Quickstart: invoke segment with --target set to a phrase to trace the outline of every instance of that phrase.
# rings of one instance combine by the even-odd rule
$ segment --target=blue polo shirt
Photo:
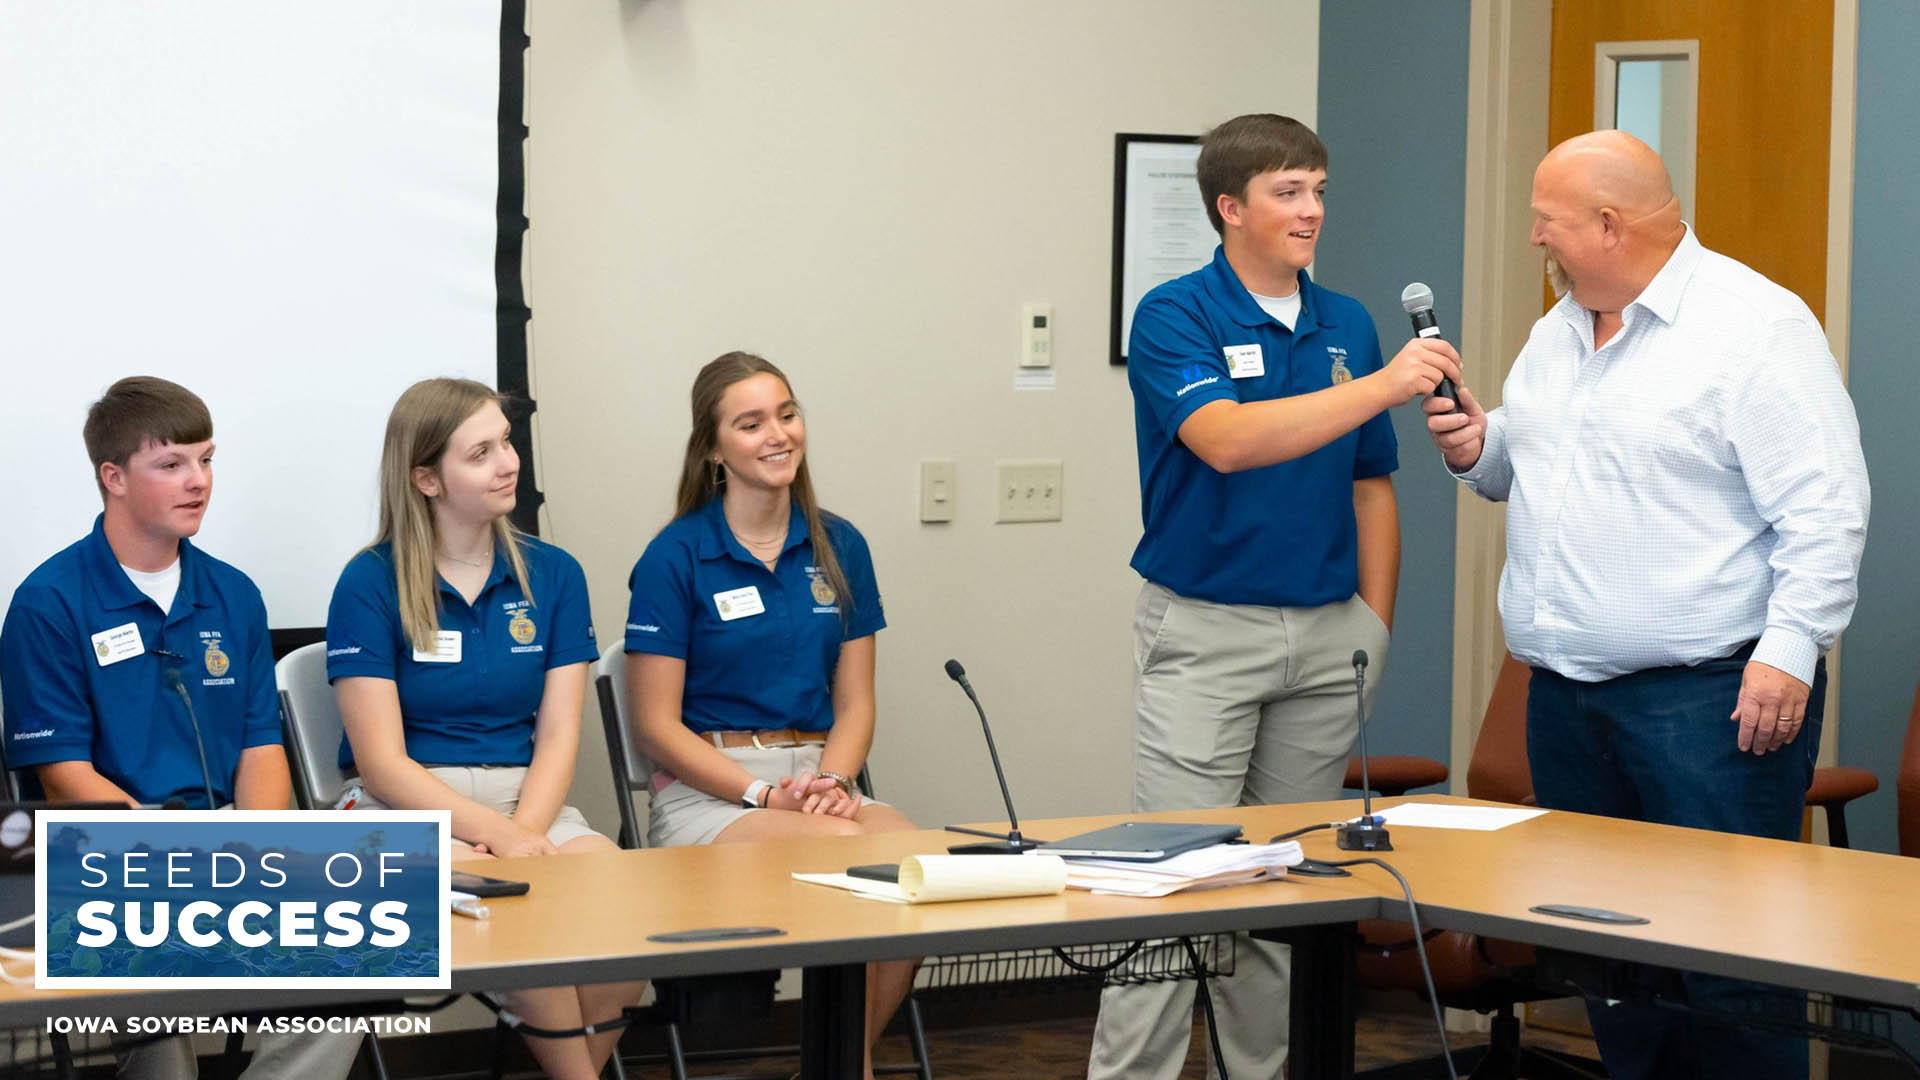
[[[1385,411],[1318,450],[1291,461],[1229,474],[1216,472],[1178,439],[1178,428],[1198,407],[1216,400],[1250,402],[1311,393],[1376,371],[1383,365],[1376,329],[1361,303],[1315,285],[1303,270],[1298,277],[1302,308],[1291,332],[1259,307],[1218,249],[1209,266],[1154,288],[1142,301],[1133,318],[1128,359],[1129,383],[1133,391],[1144,533],[1130,564],[1143,577],[1184,596],[1220,603],[1312,607],[1348,599],[1357,592],[1357,530],[1353,507],[1353,482],[1397,469],[1397,442]],[[1229,358],[1239,357],[1237,379]]]
[[[805,519],[797,505],[792,511],[786,544],[771,571],[746,551],[728,529],[718,497],[669,524],[649,545],[630,575],[631,598],[625,638],[627,652],[674,656],[687,662],[681,714],[693,731],[790,729],[825,732],[833,726],[832,677],[844,642],[875,634],[886,625],[869,550],[863,536],[846,520],[823,513],[825,527],[852,594],[852,606],[843,625],[840,600],[817,568]]]
[[[330,602],[326,635],[328,680],[364,675],[396,682],[408,757],[424,765],[528,765],[532,759],[536,714],[542,700],[547,670],[597,658],[584,573],[575,559],[563,550],[530,537],[520,539],[532,596],[516,579],[504,550],[497,551],[488,579],[471,606],[449,583],[437,578],[441,637],[458,636],[458,646],[418,653],[402,626],[390,543],[361,552],[344,569]],[[343,769],[353,767],[352,748],[343,737],[339,760]]]
[[[41,564],[16,590],[0,631],[0,664],[7,765],[22,772],[31,793],[39,794],[30,766],[75,760],[91,762],[95,770],[144,804],[158,804],[177,799],[194,809],[208,809],[193,728],[172,680],[185,686],[199,725],[214,797],[221,806],[232,801],[240,753],[248,747],[281,744],[281,729],[266,611],[259,591],[246,575],[183,540],[179,544],[180,583],[168,613],[133,585],[106,540],[102,515],[89,535]]]

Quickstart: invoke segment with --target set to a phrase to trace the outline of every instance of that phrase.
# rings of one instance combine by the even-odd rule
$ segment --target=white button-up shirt
[[[1596,350],[1592,314],[1566,296],[1536,323],[1505,384],[1503,405],[1490,413],[1482,456],[1461,477],[1479,496],[1508,503],[1507,558],[1498,596],[1509,649],[1518,658],[1577,680],[1596,681],[1652,667],[1700,663],[1759,638],[1753,657],[1811,684],[1816,663],[1852,617],[1869,510],[1869,488],[1855,414],[1817,320],[1799,298],[1749,268],[1703,247],[1689,228],[1677,250],[1639,297],[1622,311],[1623,328]]]

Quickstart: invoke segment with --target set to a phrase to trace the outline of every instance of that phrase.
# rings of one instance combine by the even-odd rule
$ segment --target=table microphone
[[[1424,283],[1415,282],[1406,286],[1401,297],[1402,308],[1410,315],[1415,336],[1423,338],[1439,338],[1441,334],[1433,309],[1434,299],[1431,289]],[[1459,407],[1457,390],[1451,379],[1443,376],[1433,391],[1433,396],[1442,398],[1452,403],[1456,411]]]
[[[984,710],[968,680],[962,665],[956,659],[949,659],[945,665],[946,674],[960,686],[974,706],[979,717],[995,773],[1001,789],[1010,827],[1006,834],[989,833],[948,825],[947,830],[996,837],[993,841],[949,846],[948,851],[953,854],[1017,854],[1038,847],[1040,842],[1022,838],[1005,777]]]
[[[173,662],[165,664],[162,669],[162,678],[167,688],[177,694],[183,705],[193,733],[203,779],[204,790],[210,810],[218,810],[220,806],[214,797],[201,729],[197,719],[197,715],[182,676],[181,667],[186,658],[177,653],[162,649],[153,649],[154,654]]]
[[[1364,649],[1354,651],[1352,658],[1356,679],[1356,706],[1362,773],[1363,813],[1359,820],[1342,824],[1337,830],[1337,845],[1341,850],[1364,851],[1393,851],[1389,833],[1382,818],[1375,816],[1371,809],[1371,791],[1365,733],[1367,722],[1364,705],[1364,682],[1368,656]]]

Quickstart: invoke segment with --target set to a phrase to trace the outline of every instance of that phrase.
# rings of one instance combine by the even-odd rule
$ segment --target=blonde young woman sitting
[[[509,523],[520,465],[498,397],[488,386],[465,380],[433,379],[405,390],[389,417],[380,469],[380,524],[376,542],[349,562],[333,593],[327,626],[328,666],[345,727],[341,766],[357,771],[368,796],[364,807],[450,810],[457,859],[616,850],[566,800],[572,778],[589,663],[597,656],[583,570],[566,551],[515,532]],[[625,983],[527,990],[508,995],[510,1008],[534,1027],[565,1030],[610,1020],[638,1001],[643,983]],[[619,1029],[585,1038],[527,1040],[548,1075],[573,1080],[597,1078],[617,1042]]]

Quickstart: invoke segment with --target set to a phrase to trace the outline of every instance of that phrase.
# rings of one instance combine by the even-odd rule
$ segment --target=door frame
[[[1531,173],[1547,149],[1551,6],[1535,0],[1471,0],[1461,349],[1465,379],[1488,409],[1496,406],[1507,371],[1540,311],[1543,265],[1541,254],[1529,247]],[[1457,493],[1453,680],[1451,699],[1451,791],[1464,795],[1473,745],[1506,649],[1496,597],[1506,542],[1502,508],[1479,499],[1462,486]],[[1844,382],[1848,369],[1852,215],[1859,0],[1834,0],[1834,11],[1825,330]],[[1841,678],[1839,645],[1828,656],[1828,694],[1820,763],[1833,763],[1837,752]]]

